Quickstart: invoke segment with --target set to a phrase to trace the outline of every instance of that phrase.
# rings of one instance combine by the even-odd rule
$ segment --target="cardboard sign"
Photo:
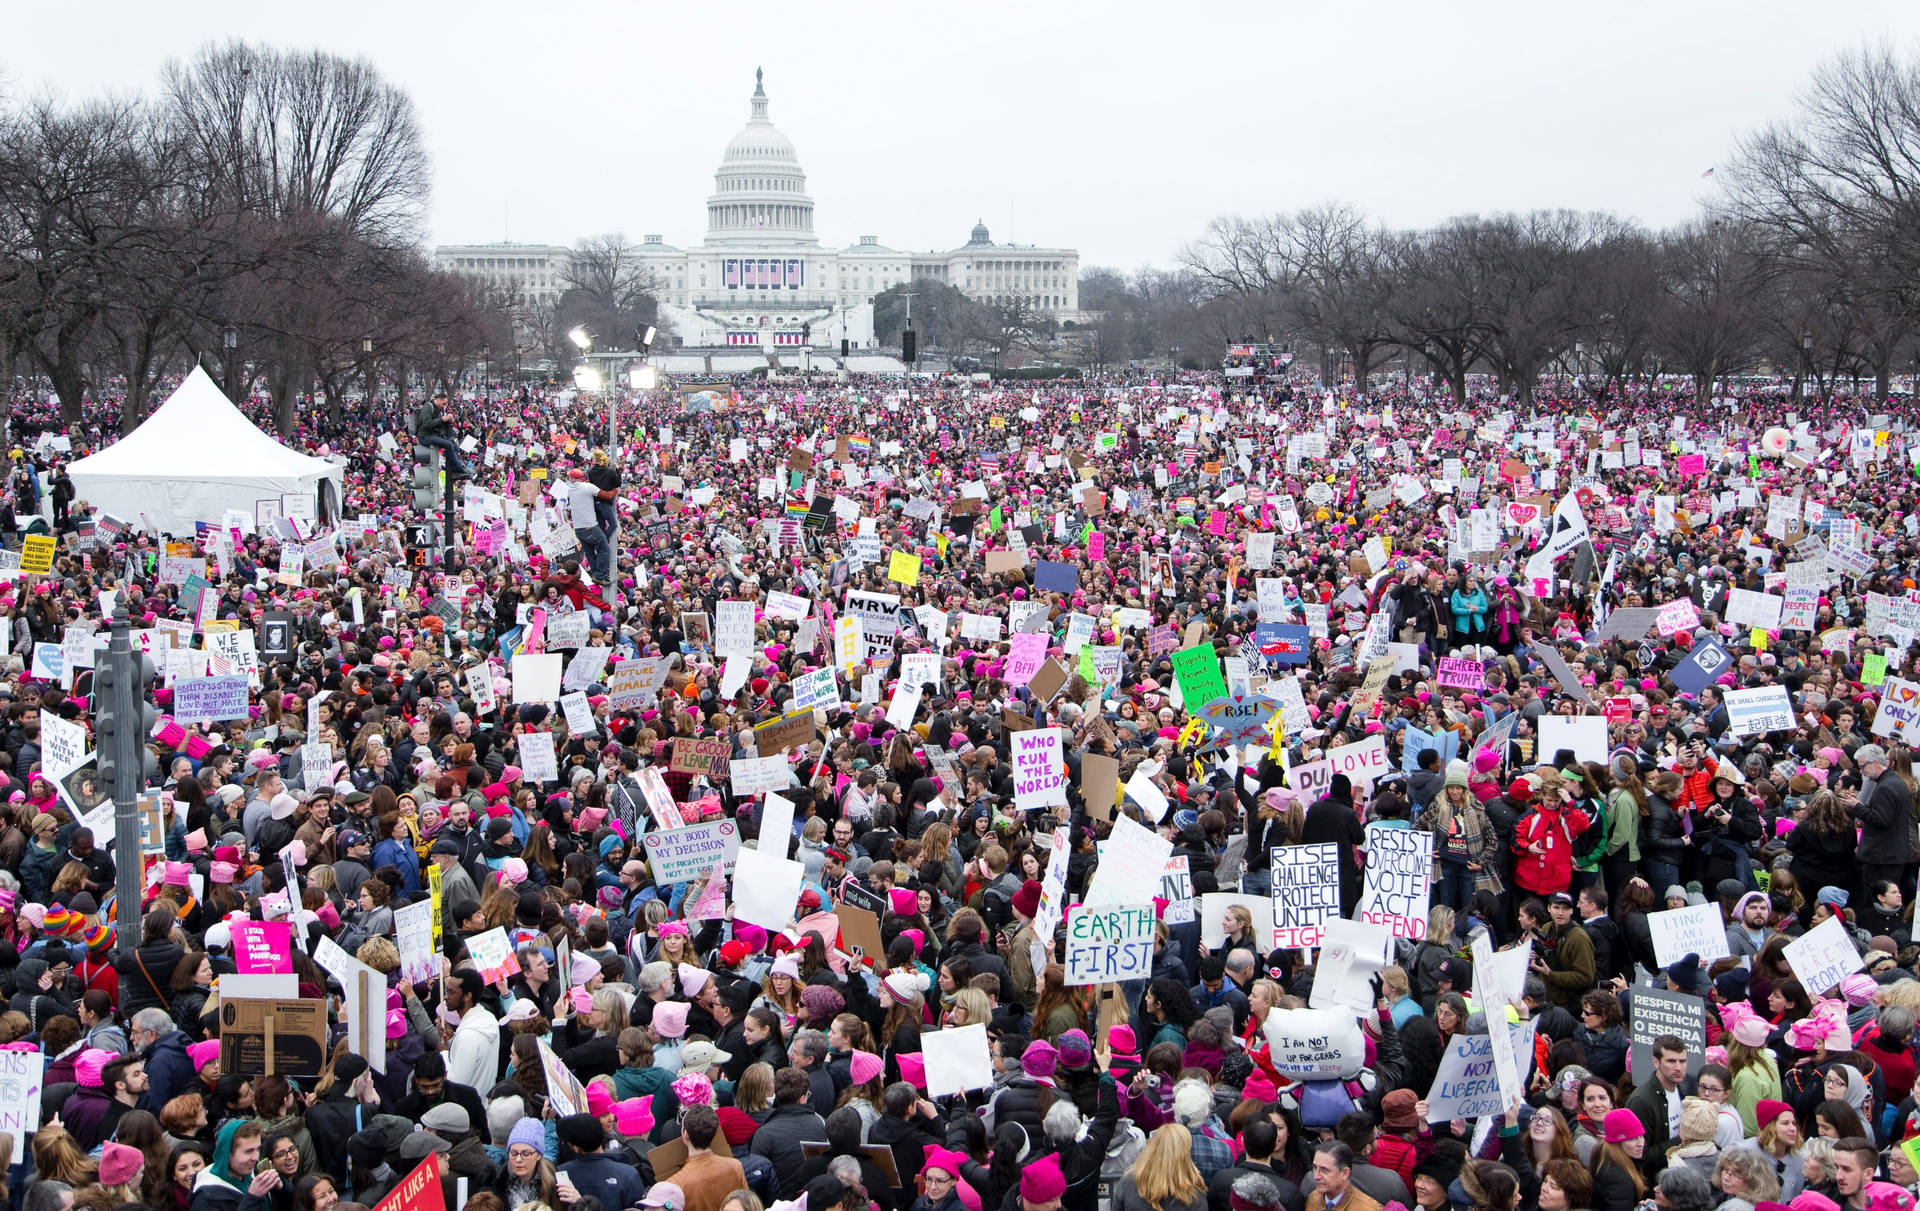
[[[705,740],[681,737],[673,741],[673,753],[669,768],[670,772],[679,772],[705,776],[716,781],[725,778],[731,750],[730,742],[723,740]]]
[[[221,1072],[247,1076],[275,1074],[297,1079],[318,1080],[327,1058],[328,1028],[326,1002],[313,1000],[223,998],[220,1008]]]
[[[796,712],[770,722],[758,725],[754,729],[756,749],[760,757],[772,757],[787,749],[800,750],[814,739],[816,727],[815,715],[810,710]]]
[[[1839,917],[1830,917],[1786,946],[1784,954],[1795,976],[1812,997],[1828,996],[1844,978],[1865,966],[1858,950]]]
[[[1706,1036],[1703,998],[1665,989],[1635,987],[1631,993],[1629,1036],[1631,1040],[1630,1067],[1636,1085],[1653,1079],[1653,1039],[1668,1034],[1677,1036],[1687,1046],[1689,1075],[1697,1074],[1705,1061]]]
[[[1092,906],[1080,905],[1067,909],[1067,938],[1064,963],[1068,985],[1088,985],[1147,977],[1151,973],[1156,920],[1153,905],[1105,905]]]
[[[1356,911],[1356,920],[1385,927],[1394,938],[1424,939],[1431,894],[1434,836],[1430,831],[1370,825],[1366,830],[1366,862],[1363,892]]]
[[[1271,905],[1274,948],[1304,948],[1320,946],[1324,922],[1341,915],[1340,868],[1337,842],[1271,847]]]
[[[1647,918],[1657,962],[1663,969],[1689,954],[1699,955],[1703,968],[1714,960],[1731,954],[1717,902],[1648,913]]]

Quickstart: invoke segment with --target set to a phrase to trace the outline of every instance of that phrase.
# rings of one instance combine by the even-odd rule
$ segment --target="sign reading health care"
[[[1066,775],[1063,760],[1063,734],[1061,728],[1053,727],[1016,733],[1011,736],[1016,810],[1027,810],[1066,804]]]

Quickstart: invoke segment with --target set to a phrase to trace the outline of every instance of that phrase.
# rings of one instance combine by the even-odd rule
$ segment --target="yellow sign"
[[[50,574],[52,567],[52,562],[57,546],[57,540],[49,535],[31,535],[24,538],[21,556],[21,570],[28,574]]]
[[[536,480],[543,480],[547,477],[548,473],[546,468],[531,468],[528,473],[530,478]]]
[[[1005,418],[999,415],[994,415],[989,418],[989,425],[990,429],[999,430],[1004,429],[1006,425]]]
[[[1769,641],[1768,632],[1761,628],[1753,627],[1750,634],[1750,645],[1757,651],[1764,652],[1768,647]]]
[[[439,954],[441,947],[442,925],[442,889],[443,871],[435,864],[430,864],[428,870],[433,927],[432,942],[434,953]]]
[[[901,551],[895,551],[891,553],[888,579],[910,586],[916,586],[919,579],[922,561],[919,555]]]

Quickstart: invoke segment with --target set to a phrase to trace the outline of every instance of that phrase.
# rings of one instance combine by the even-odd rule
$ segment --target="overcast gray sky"
[[[746,119],[755,66],[765,67],[773,121],[792,139],[807,173],[822,242],[838,246],[865,234],[917,251],[960,245],[978,216],[998,240],[1078,247],[1083,266],[1165,264],[1217,214],[1267,212],[1340,197],[1396,225],[1426,224],[1455,213],[1559,206],[1616,210],[1657,226],[1690,217],[1714,184],[1701,178],[1747,129],[1784,113],[1819,60],[1869,38],[1920,48],[1920,5],[1876,0],[1610,0],[1606,3],[1360,0],[1337,3],[970,2],[686,5],[332,0],[325,4],[28,0],[9,9],[0,67],[16,93],[52,88],[71,96],[152,88],[163,60],[225,36],[366,55],[415,97],[435,171],[430,240],[562,242],[609,230],[697,244],[720,151]]]

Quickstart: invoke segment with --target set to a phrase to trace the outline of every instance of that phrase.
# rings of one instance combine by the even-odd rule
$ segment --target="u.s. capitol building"
[[[749,121],[726,145],[708,202],[706,237],[697,247],[682,250],[649,233],[635,251],[653,274],[663,314],[685,345],[705,347],[799,347],[809,326],[812,346],[836,350],[843,335],[857,348],[873,344],[872,297],[908,280],[945,282],[986,303],[1003,304],[1022,297],[1029,308],[1066,320],[1077,313],[1078,251],[993,243],[984,224],[976,224],[965,244],[950,251],[916,254],[887,247],[869,234],[840,249],[823,247],[816,233],[814,207],[794,145],[770,120],[767,96],[757,71]],[[562,289],[565,249],[550,246],[468,245],[438,247],[435,259],[441,268],[518,284],[533,298]]]

